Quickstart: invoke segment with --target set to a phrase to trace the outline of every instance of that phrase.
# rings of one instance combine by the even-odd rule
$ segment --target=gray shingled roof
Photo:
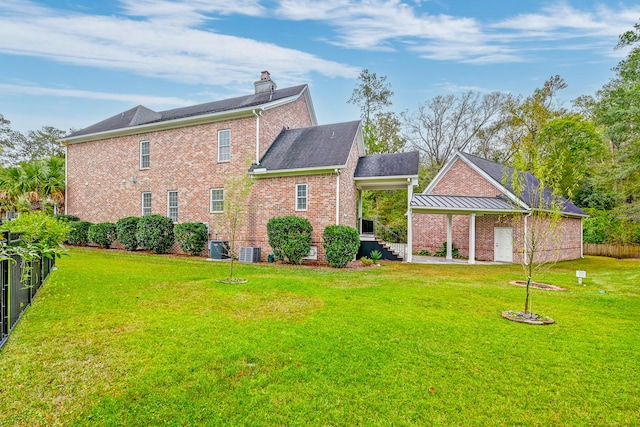
[[[481,197],[459,196],[442,195],[420,194],[414,194],[411,201],[411,208],[425,208],[436,211],[461,211],[484,212],[500,212],[521,210],[514,206],[510,201],[500,197]]]
[[[408,152],[406,153],[378,154],[361,157],[358,162],[355,173],[355,178],[374,177],[409,176],[414,176],[418,175],[419,167],[419,152]]]
[[[283,129],[262,158],[259,165],[253,165],[250,170],[265,168],[267,172],[272,171],[340,166],[345,165],[359,129],[360,121],[348,122],[294,129]]]
[[[147,124],[217,113],[239,109],[254,107],[301,94],[306,89],[308,85],[300,85],[276,90],[272,93],[266,92],[191,106],[156,112],[140,105],[73,133],[66,137],[69,138],[121,129]]]
[[[551,190],[547,188],[544,189],[541,202],[537,196],[537,190],[539,187],[539,180],[529,172],[520,172],[524,186],[522,193],[518,196],[524,203],[533,208],[548,207],[552,206],[552,201],[555,199],[562,207],[562,213],[583,216],[587,215],[570,201],[562,197],[558,198],[554,197]],[[515,195],[512,184],[513,169],[485,159],[465,153],[460,152],[459,155],[467,160],[483,171],[493,179]],[[505,186],[504,179],[505,175],[508,178]]]

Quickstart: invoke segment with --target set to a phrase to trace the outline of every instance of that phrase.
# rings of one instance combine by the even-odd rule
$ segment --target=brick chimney
[[[271,80],[270,73],[267,71],[262,71],[260,80],[259,80],[254,83],[255,89],[255,94],[269,92],[273,90],[277,89],[277,86],[273,80]]]

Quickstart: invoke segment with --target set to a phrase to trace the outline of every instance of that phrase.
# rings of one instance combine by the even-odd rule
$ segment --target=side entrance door
[[[494,227],[494,261],[501,262],[513,262],[513,228],[509,227]]]

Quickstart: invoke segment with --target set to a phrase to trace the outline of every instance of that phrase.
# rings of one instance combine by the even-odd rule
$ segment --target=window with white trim
[[[151,207],[152,197],[152,193],[150,192],[143,192],[142,195],[142,210],[141,214],[142,216],[146,216],[151,215],[152,212]]]
[[[146,140],[144,141],[140,141],[140,169],[148,169],[150,166],[150,141]]]
[[[210,212],[215,213],[224,211],[224,188],[214,188],[210,190]]]
[[[218,162],[226,162],[230,161],[230,137],[231,131],[228,129],[224,130],[218,130]]]
[[[302,211],[307,210],[308,203],[308,199],[307,184],[296,184],[296,210]]]
[[[168,203],[167,204],[168,208],[167,209],[167,217],[171,218],[175,224],[178,222],[178,191],[168,191],[167,196]]]

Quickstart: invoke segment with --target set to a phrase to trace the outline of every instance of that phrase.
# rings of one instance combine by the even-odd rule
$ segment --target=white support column
[[[472,213],[469,218],[469,255],[468,264],[476,264],[475,257],[475,247],[476,233],[475,229],[476,221],[476,214]]]
[[[359,228],[359,232],[362,236],[362,226],[363,206],[363,190],[361,189],[359,190],[358,191],[358,219],[359,225],[358,230]]]
[[[405,260],[408,264],[412,262],[412,212],[411,203],[413,192],[413,184],[412,179],[408,179],[408,189],[407,212],[407,244],[405,256]]]
[[[447,238],[446,259],[448,260],[452,260],[452,214],[447,214]]]

